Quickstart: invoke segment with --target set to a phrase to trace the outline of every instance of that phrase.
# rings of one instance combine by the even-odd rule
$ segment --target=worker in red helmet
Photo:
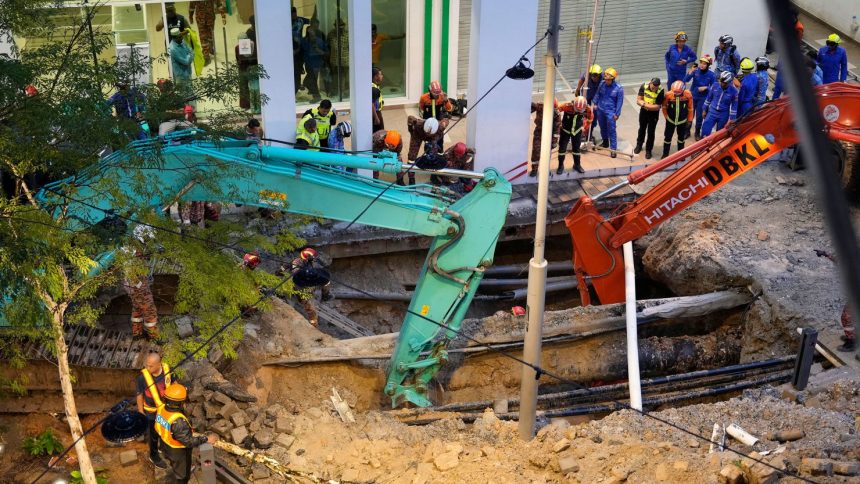
[[[474,162],[475,150],[471,148],[467,147],[465,143],[459,142],[445,150],[443,156],[447,162],[446,168],[467,171],[474,171]],[[434,175],[430,179],[435,186],[448,185],[450,188],[459,193],[468,193],[475,186],[475,180],[470,178],[460,177],[455,181],[453,177]]]
[[[580,151],[583,133],[588,131],[593,119],[593,113],[592,109],[588,104],[587,98],[583,96],[577,96],[573,102],[563,104],[560,109],[562,116],[560,131],[557,174],[563,174],[568,143],[571,142],[571,149],[574,161],[573,169],[580,173],[585,173],[581,165],[581,156]]]
[[[32,84],[28,85],[24,88],[25,95],[28,97],[32,97],[38,95],[38,89],[34,86]]]
[[[678,151],[683,150],[686,139],[693,122],[695,107],[691,91],[686,89],[684,81],[677,80],[671,84],[669,92],[665,95],[662,107],[663,114],[665,118],[666,122],[664,133],[664,142],[662,158],[668,157],[673,136],[677,130],[677,147]]]
[[[308,246],[299,249],[299,254],[292,260],[289,270],[294,285],[298,290],[297,297],[311,325],[315,327],[318,325],[318,314],[314,302],[314,292],[317,287],[321,288],[321,298],[323,302],[333,299],[328,271],[320,267],[316,267],[314,263],[319,263],[320,256],[317,250]]]
[[[543,103],[539,103],[531,102],[531,112],[535,114],[535,125],[533,133],[531,160],[529,164],[528,172],[528,176],[533,177],[537,176],[536,166],[540,158],[542,122],[543,114]],[[561,125],[561,118],[557,109],[558,104],[556,99],[554,103],[552,126],[552,141],[551,148],[555,148],[558,144],[559,138],[559,132]]]

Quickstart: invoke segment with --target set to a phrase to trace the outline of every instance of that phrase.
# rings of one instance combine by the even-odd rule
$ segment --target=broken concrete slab
[[[803,458],[801,461],[801,471],[815,476],[833,476],[833,465],[831,461],[827,459],[807,458]]]
[[[278,435],[275,439],[275,444],[285,449],[289,450],[295,441],[295,437],[288,434],[283,433]]]
[[[126,466],[134,464],[138,462],[138,456],[136,450],[128,450],[120,453],[119,458],[122,466]]]
[[[266,449],[271,448],[273,444],[274,436],[272,432],[267,430],[261,430],[256,432],[255,431],[253,438],[255,447],[262,449]]]
[[[723,467],[719,474],[718,478],[720,484],[746,484],[746,479],[744,474],[739,467],[733,464],[730,464]]]
[[[238,427],[231,430],[230,433],[231,439],[234,444],[239,445],[243,442],[248,435],[248,432],[246,428],[242,426],[243,427]]]
[[[240,410],[240,411],[233,413],[230,417],[231,422],[238,427],[243,426],[247,424],[249,420],[247,416],[244,412]]]
[[[450,452],[445,452],[436,457],[433,461],[434,464],[437,469],[444,472],[453,469],[459,465],[459,452],[449,451]]]

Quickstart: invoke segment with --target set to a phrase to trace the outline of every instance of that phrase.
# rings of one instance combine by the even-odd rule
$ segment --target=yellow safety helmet
[[[827,42],[831,42],[836,44],[840,44],[841,42],[841,37],[835,33],[828,35]]]
[[[615,79],[617,76],[617,71],[613,68],[609,67],[611,68],[607,68],[604,72],[604,77],[606,78]]]
[[[597,64],[593,64],[590,68],[589,70],[589,74],[601,74],[602,70],[601,66]]]
[[[744,57],[741,62],[740,65],[741,70],[746,71],[751,71],[755,68],[755,64],[750,58],[746,57]]]

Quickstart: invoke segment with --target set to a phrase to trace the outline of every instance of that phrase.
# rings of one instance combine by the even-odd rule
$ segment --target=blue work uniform
[[[703,107],[707,112],[702,129],[702,136],[708,136],[714,127],[718,130],[723,128],[728,121],[736,119],[738,106],[738,91],[731,82],[724,89],[719,82],[714,82],[709,90],[707,98]]]
[[[709,69],[704,71],[698,68],[687,75],[684,79],[685,83],[692,81],[690,88],[694,104],[695,120],[695,131],[698,136],[701,132],[702,122],[702,113],[705,101],[707,99],[709,90],[712,84],[716,82],[716,76],[714,72]],[[701,87],[708,88],[703,92],[699,92]]]
[[[835,50],[831,50],[827,45],[819,49],[816,59],[823,73],[822,80],[824,84],[836,82],[845,82],[847,78],[848,65],[846,49],[837,45]]]
[[[613,81],[609,86],[604,82],[600,84],[594,97],[595,113],[601,133],[601,139],[609,139],[610,149],[614,151],[617,149],[617,144],[616,121],[613,116],[620,116],[622,109],[624,98],[623,88],[617,82]]]
[[[785,88],[784,83],[782,71],[778,69],[772,96],[773,100],[779,99],[783,93]],[[818,66],[811,74],[810,77],[810,81],[813,87],[823,84],[821,74],[821,70]]]
[[[757,105],[764,104],[767,100],[767,90],[769,79],[767,69],[758,71],[756,74],[757,80],[757,87],[755,103]]]
[[[664,56],[665,60],[665,66],[667,73],[667,81],[666,86],[671,87],[672,83],[677,80],[684,80],[689,62],[695,62],[697,58],[695,53],[686,43],[679,52],[676,44],[671,44]],[[682,60],[686,61],[686,63],[679,65],[678,62]]]
[[[755,104],[758,88],[759,79],[754,73],[746,73],[741,81],[741,84],[738,95],[738,115],[743,115],[752,109]]]
[[[581,80],[584,80],[584,84],[583,88],[587,87],[585,94],[586,99],[589,105],[591,105],[594,97],[595,97],[599,85],[603,83],[601,78],[599,77],[597,81],[592,81],[590,74],[586,74],[581,76]]]
[[[718,78],[722,71],[728,71],[735,73],[739,70],[741,58],[735,45],[731,45],[725,50],[721,50],[718,44],[714,50],[714,57],[715,73]]]

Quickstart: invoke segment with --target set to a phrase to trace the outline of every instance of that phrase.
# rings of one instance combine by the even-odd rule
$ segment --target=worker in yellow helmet
[[[825,46],[819,49],[816,60],[823,73],[822,80],[824,84],[836,82],[845,82],[847,78],[848,66],[847,53],[845,48],[841,47],[841,37],[834,33],[828,36]]]
[[[602,138],[601,146],[605,148],[610,148],[610,157],[616,158],[617,143],[616,122],[621,113],[624,99],[624,94],[623,89],[616,79],[618,75],[616,69],[609,67],[604,72],[604,82],[600,84],[593,99],[595,115],[600,129]]]

